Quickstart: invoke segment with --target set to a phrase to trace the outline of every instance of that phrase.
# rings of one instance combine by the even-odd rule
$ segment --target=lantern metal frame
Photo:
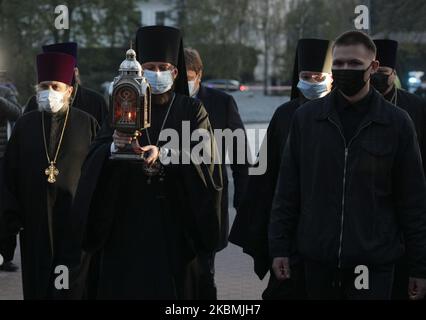
[[[110,125],[112,129],[129,134],[133,134],[135,139],[137,139],[139,132],[151,126],[151,89],[149,84],[142,74],[142,67],[136,59],[136,54],[133,49],[129,49],[126,53],[126,58],[120,65],[119,74],[110,85],[109,92],[109,115]],[[135,111],[135,119],[130,123],[120,123],[116,117],[116,112],[118,95],[122,90],[128,88],[135,96],[136,102]],[[112,153],[110,158],[119,160],[136,159],[141,160],[141,155],[135,154],[130,144]]]

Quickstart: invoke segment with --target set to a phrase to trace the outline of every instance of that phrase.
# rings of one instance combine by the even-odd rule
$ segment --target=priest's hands
[[[150,166],[159,158],[160,152],[159,147],[153,145],[149,145],[141,147],[138,140],[134,139],[132,142],[132,146],[133,150],[136,154],[142,155],[143,153],[143,158],[146,164]]]
[[[291,275],[290,274],[290,269],[289,258],[287,257],[277,257],[273,259],[273,261],[272,268],[276,277],[279,281],[290,279]]]
[[[420,300],[424,298],[426,293],[426,279],[423,279],[410,277],[409,280],[408,293],[410,301],[411,300]]]
[[[148,165],[152,165],[159,157],[160,151],[158,147],[153,145],[149,145],[142,147],[140,145],[138,139],[135,139],[135,135],[131,134],[125,133],[115,130],[113,136],[113,143],[116,148],[124,148],[126,145],[131,144],[132,148],[135,153],[140,155],[144,153],[143,159]],[[136,136],[140,136],[142,134],[138,131]]]
[[[159,148],[157,146],[151,145],[147,145],[149,146],[140,147],[141,153],[144,152],[144,159],[147,164],[150,165],[154,164],[155,161],[159,158],[160,152]]]
[[[133,139],[134,139],[134,135],[125,133],[115,130],[113,136],[113,142],[116,148],[124,148],[127,144],[131,144]]]

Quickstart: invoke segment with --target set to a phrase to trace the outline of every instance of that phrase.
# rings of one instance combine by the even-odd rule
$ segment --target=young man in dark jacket
[[[307,103],[296,111],[284,153],[271,215],[269,235],[273,269],[277,277],[284,280],[291,277],[289,253],[295,245],[305,262],[307,296],[314,299],[389,299],[391,295],[395,262],[406,250],[410,266],[409,295],[411,299],[421,299],[426,293],[426,186],[422,163],[413,123],[406,112],[390,104],[376,91],[370,88],[370,76],[378,70],[379,63],[376,59],[376,47],[368,36],[358,31],[352,31],[342,35],[336,40],[333,50],[333,67],[332,72],[336,89],[326,97]],[[297,242],[292,241],[296,233]]]

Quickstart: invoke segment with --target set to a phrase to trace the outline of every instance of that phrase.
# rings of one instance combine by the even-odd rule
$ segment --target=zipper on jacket
[[[348,155],[348,147],[345,146],[344,166],[343,177],[342,198],[341,204],[342,208],[340,226],[339,246],[338,255],[338,268],[342,267],[341,266],[341,256],[342,248],[343,232],[344,220],[345,202],[346,182],[347,161]]]
[[[360,127],[354,136],[350,140],[348,144],[346,144],[346,140],[340,127],[340,126],[329,117],[328,116],[328,120],[336,126],[343,140],[345,149],[344,158],[343,182],[342,185],[342,199],[341,203],[342,209],[341,209],[340,232],[339,238],[338,261],[338,268],[341,268],[341,256],[342,252],[343,234],[345,204],[346,182],[347,164],[348,155],[350,146],[355,138],[359,135],[362,130],[369,126],[372,122],[370,121],[364,125]]]

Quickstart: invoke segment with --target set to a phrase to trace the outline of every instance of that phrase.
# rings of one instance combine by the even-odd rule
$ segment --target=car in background
[[[422,71],[411,71],[409,72],[408,73],[408,91],[412,93],[414,93],[417,89],[421,87],[422,83],[422,81],[421,80],[424,75],[424,72]]]
[[[414,93],[419,96],[423,98],[424,99],[426,99],[426,82],[421,83],[421,86],[418,87]]]
[[[240,82],[236,80],[230,79],[213,79],[209,80],[203,81],[203,85],[207,87],[216,89],[224,91],[232,91],[230,92],[237,91],[246,91],[247,87],[240,84]]]

